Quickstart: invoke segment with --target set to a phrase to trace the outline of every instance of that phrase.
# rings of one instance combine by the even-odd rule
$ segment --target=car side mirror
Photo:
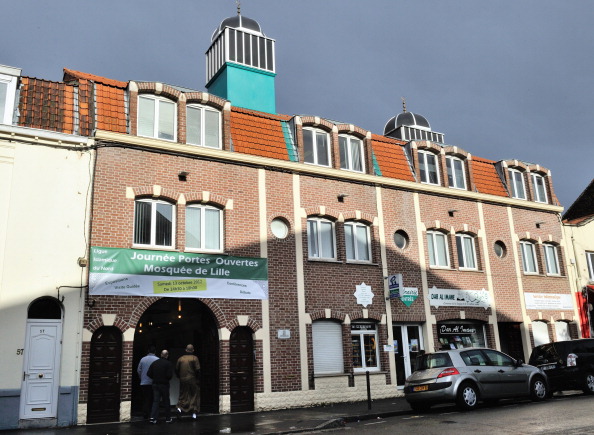
[[[521,359],[517,359],[519,360],[516,360],[516,367],[521,367],[524,363],[525,362]]]

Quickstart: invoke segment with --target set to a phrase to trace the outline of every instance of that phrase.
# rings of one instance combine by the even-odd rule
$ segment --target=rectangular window
[[[594,281],[594,252],[586,252],[586,258],[588,266],[589,273],[589,277],[590,281]]]
[[[336,257],[334,229],[334,223],[330,221],[322,219],[308,219],[308,243],[309,257],[319,259],[335,259]]]
[[[376,325],[369,323],[353,323],[351,326],[352,352],[354,372],[377,371],[380,369],[379,364],[379,346]]]
[[[345,231],[346,254],[347,260],[354,261],[362,261],[369,262],[371,258],[370,251],[370,234],[368,226],[360,223],[349,222],[344,225]]]
[[[537,260],[535,246],[533,243],[525,241],[520,242],[522,255],[523,269],[525,273],[535,274],[538,273]]]
[[[150,247],[173,247],[174,222],[173,205],[162,201],[148,200],[136,200],[135,205],[134,236],[134,245],[144,245]]]
[[[439,177],[437,156],[431,152],[421,151],[418,152],[420,174],[422,183],[438,185],[440,184]]]
[[[464,167],[464,163],[461,159],[449,156],[446,159],[448,181],[449,187],[460,189],[466,189],[465,174]]]
[[[557,251],[557,247],[553,245],[549,244],[544,244],[543,246],[544,248],[546,264],[546,271],[548,275],[559,275],[560,273]]]
[[[190,144],[212,148],[221,148],[220,133],[220,114],[218,111],[201,106],[187,105],[186,138],[186,142]]]
[[[13,121],[13,117],[15,106],[16,91],[18,78],[20,75],[21,69],[0,65],[0,124],[4,124],[11,125]]]
[[[0,80],[0,123],[4,123],[7,124],[9,123],[5,121],[5,113],[7,112],[6,108],[7,104],[8,84],[8,82],[5,82]]]
[[[138,135],[173,141],[176,136],[176,105],[174,102],[159,98],[144,95],[139,97],[138,102]]]
[[[473,237],[469,235],[465,234],[457,234],[456,239],[457,251],[458,255],[459,267],[465,269],[477,269],[476,258],[475,245],[475,241]]]
[[[195,250],[221,252],[222,250],[222,210],[210,206],[196,205],[188,205],[186,209],[186,248]]]
[[[547,198],[545,180],[543,176],[533,173],[531,175],[533,184],[534,194],[534,200],[538,202],[547,203]]]
[[[317,130],[307,129],[303,129],[304,151],[304,162],[324,166],[330,166],[330,156],[329,137],[327,133]]]
[[[340,164],[341,169],[349,170],[359,172],[364,172],[363,157],[363,146],[362,141],[354,137],[348,136],[339,136]]]
[[[427,239],[430,265],[436,267],[449,267],[449,255],[447,245],[447,236],[443,233],[435,231],[427,231]]]
[[[524,174],[517,170],[513,169],[509,169],[509,175],[512,193],[512,198],[522,199],[526,200],[526,196],[524,180]]]

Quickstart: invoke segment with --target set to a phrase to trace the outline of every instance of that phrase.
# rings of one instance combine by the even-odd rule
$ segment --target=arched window
[[[461,159],[457,157],[449,155],[450,156],[446,156],[446,160],[448,183],[449,187],[453,188],[466,190],[465,162]]]
[[[520,242],[522,257],[523,271],[527,274],[538,274],[538,265],[536,253],[536,249],[535,244],[529,241],[523,241]]]
[[[186,245],[186,249],[216,252],[223,252],[223,211],[217,208],[211,206],[199,204],[193,204],[186,207],[185,233]]]
[[[164,201],[151,199],[140,199],[135,201],[134,236],[134,244],[149,247],[167,247],[172,248],[174,245],[173,235],[175,234],[174,229],[174,211],[175,207],[171,204]]]
[[[423,150],[419,150],[418,153],[419,167],[421,182],[427,184],[440,185],[439,166],[438,160],[438,156],[432,152]]]
[[[540,321],[533,321],[532,324],[532,330],[534,342],[535,347],[540,345],[549,343],[550,341],[547,323]]]
[[[364,157],[363,144],[362,140],[350,135],[340,135],[339,138],[340,160],[340,165],[341,169],[349,170],[357,172],[364,172]]]
[[[318,129],[308,128],[303,128],[303,139],[304,143],[303,148],[304,158],[304,162],[307,163],[323,166],[330,166],[331,159],[330,156],[330,138],[327,132]]]
[[[62,311],[61,307],[59,303],[55,298],[49,297],[42,297],[32,302],[28,309],[28,319],[62,319]]]
[[[165,98],[152,95],[143,94],[138,96],[138,135],[160,139],[176,141],[176,128],[177,124],[176,117],[176,103]]]
[[[512,196],[514,198],[526,200],[526,193],[524,177],[524,173],[517,169],[510,168],[508,171]]]

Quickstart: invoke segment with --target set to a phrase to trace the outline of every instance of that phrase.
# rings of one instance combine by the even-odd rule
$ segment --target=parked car
[[[547,375],[551,391],[581,390],[587,394],[594,394],[594,339],[579,339],[575,340],[554,342],[538,346],[534,348],[531,354],[529,363],[542,369]]]
[[[412,409],[416,411],[424,411],[434,404],[454,402],[463,410],[475,409],[479,401],[492,402],[505,398],[529,397],[535,401],[545,400],[548,396],[548,383],[546,375],[541,369],[524,363],[496,350],[485,348],[464,348],[466,349],[445,350],[419,356],[417,360],[417,370],[406,379],[404,390],[405,397]]]

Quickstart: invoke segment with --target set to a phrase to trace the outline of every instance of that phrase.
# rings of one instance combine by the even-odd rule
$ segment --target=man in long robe
[[[175,369],[176,374],[180,380],[180,386],[179,397],[177,405],[177,409],[179,414],[183,412],[192,413],[192,418],[196,420],[200,405],[200,363],[198,357],[194,355],[194,346],[190,343],[186,348],[186,354],[180,357],[177,361]]]

